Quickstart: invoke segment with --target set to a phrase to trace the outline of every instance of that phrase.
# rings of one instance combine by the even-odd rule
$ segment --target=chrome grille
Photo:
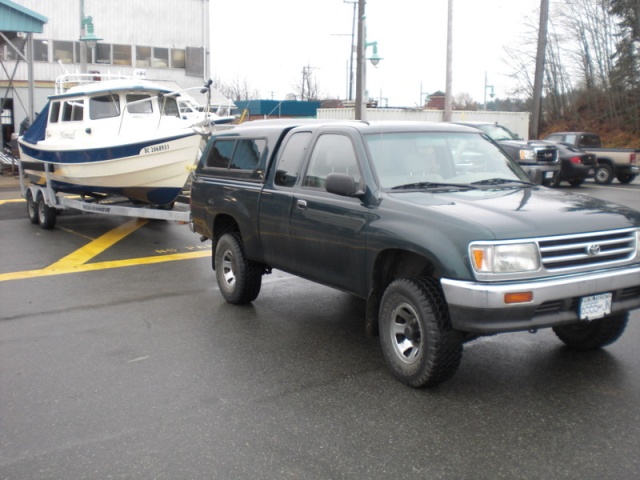
[[[544,163],[554,163],[558,162],[558,151],[556,147],[550,146],[552,147],[544,148],[537,147],[534,149],[536,154],[536,161]]]
[[[556,237],[551,237],[538,240],[542,263],[545,269],[550,272],[572,270],[578,271],[587,268],[593,268],[631,261],[636,256],[637,246],[636,230],[632,229]]]

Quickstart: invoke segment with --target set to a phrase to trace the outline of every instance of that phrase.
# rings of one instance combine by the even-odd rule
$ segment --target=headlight
[[[512,273],[536,271],[540,268],[540,262],[537,245],[534,243],[525,243],[517,244],[488,245],[475,244],[470,246],[470,251],[473,267],[477,273]]]
[[[521,160],[534,160],[535,158],[535,153],[533,150],[529,149],[522,149],[518,152],[520,152],[519,156]]]

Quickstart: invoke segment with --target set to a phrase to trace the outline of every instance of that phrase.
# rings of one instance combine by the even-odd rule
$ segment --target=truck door
[[[303,178],[298,182],[293,195],[289,223],[290,256],[304,260],[297,267],[301,274],[307,278],[362,295],[366,294],[364,284],[366,238],[365,233],[369,215],[368,210],[358,198],[346,197],[328,193],[325,188],[326,178],[329,173],[344,173],[352,175],[357,183],[361,183],[362,175],[352,140],[348,135],[337,133],[325,133],[318,137],[312,152]]]

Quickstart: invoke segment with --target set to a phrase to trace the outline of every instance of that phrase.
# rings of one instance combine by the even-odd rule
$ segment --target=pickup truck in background
[[[526,141],[503,125],[493,122],[471,121],[457,121],[452,123],[469,126],[480,129],[503,148],[515,161],[519,163],[533,181],[546,186],[554,186],[560,183],[561,163],[558,150],[553,144],[541,142],[536,140]]]
[[[595,171],[594,180],[600,184],[611,184],[616,177],[620,183],[626,184],[632,182],[640,172],[640,164],[637,163],[640,156],[640,149],[626,148],[603,148],[598,134],[587,132],[559,132],[548,135],[544,140],[556,143],[561,143],[577,147],[596,155],[598,164]]]
[[[277,269],[347,292],[366,300],[363,310],[368,334],[379,334],[382,352],[393,375],[411,387],[431,387],[452,377],[460,364],[464,343],[483,335],[550,328],[567,346],[582,350],[598,349],[617,340],[626,328],[630,310],[640,308],[640,212],[616,204],[539,186],[494,142],[477,129],[448,123],[269,120],[249,122],[211,136],[195,169],[191,186],[191,229],[212,243],[212,264],[221,295],[231,304],[246,304],[258,298],[263,275]]]

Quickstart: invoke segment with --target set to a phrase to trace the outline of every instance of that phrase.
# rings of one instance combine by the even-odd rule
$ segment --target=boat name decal
[[[85,211],[96,212],[105,213],[109,213],[111,209],[111,208],[107,206],[89,205],[82,205],[82,209]]]
[[[149,154],[156,153],[164,151],[168,151],[170,148],[169,144],[162,144],[158,145],[155,145],[143,148],[143,154]]]
[[[63,139],[70,140],[74,140],[75,138],[75,131],[69,131],[67,132],[64,131],[60,132],[60,138]]]

